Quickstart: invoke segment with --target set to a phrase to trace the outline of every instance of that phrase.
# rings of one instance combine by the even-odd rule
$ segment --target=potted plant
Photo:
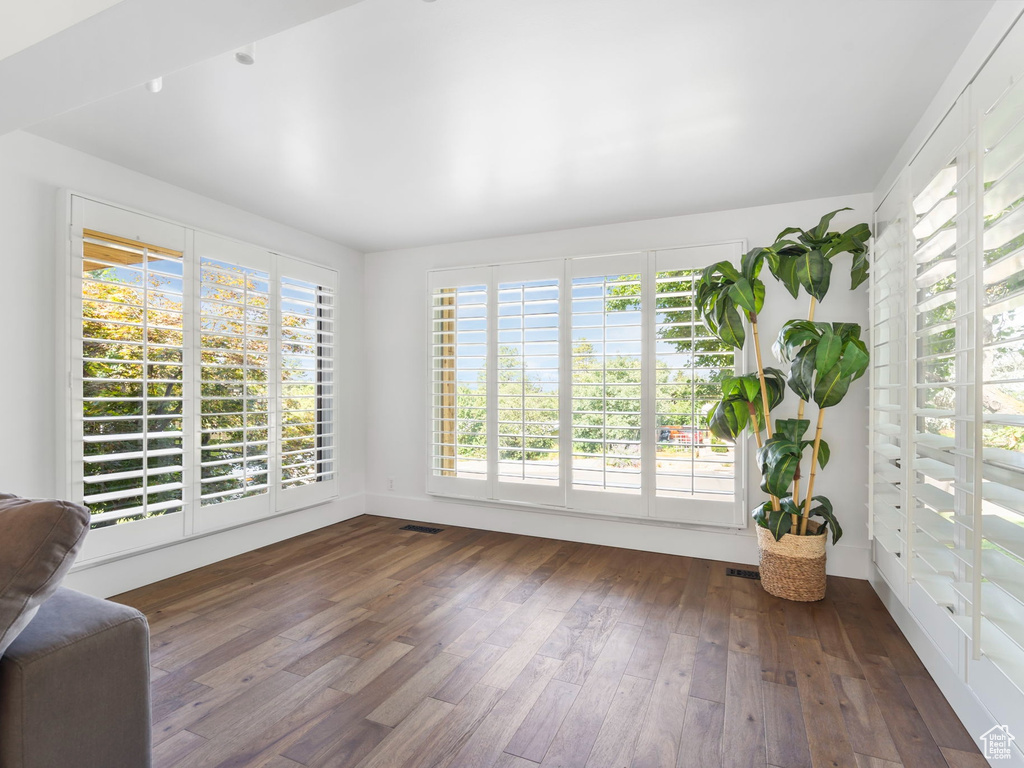
[[[724,343],[741,350],[749,337],[753,341],[757,371],[724,380],[721,399],[708,414],[709,429],[719,438],[734,442],[748,430],[755,437],[762,489],[769,497],[752,512],[757,529],[762,585],[769,593],[792,600],[811,601],[825,597],[826,534],[831,530],[833,544],[843,533],[830,499],[813,493],[817,474],[827,463],[831,450],[822,436],[826,411],[841,402],[853,381],[865,374],[870,357],[858,324],[815,322],[815,308],[829,290],[833,259],[844,252],[852,255],[851,290],[858,288],[868,277],[867,242],[871,234],[867,224],[859,224],[842,233],[827,229],[838,210],[825,215],[813,229],[786,228],[769,247],[751,249],[736,266],[726,260],[709,266],[703,272],[695,292],[695,306],[709,329]],[[761,274],[766,263],[771,274],[797,299],[802,289],[809,297],[808,317],[784,323],[772,348],[778,361],[789,366],[788,372],[763,364],[758,319],[766,296]],[[771,413],[784,399],[786,386],[800,398],[796,418],[772,420]],[[803,418],[807,403],[817,406],[816,428],[810,435],[811,420]],[[801,489],[803,458],[811,450],[806,493]]]

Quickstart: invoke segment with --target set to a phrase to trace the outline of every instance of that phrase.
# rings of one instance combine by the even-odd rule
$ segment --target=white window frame
[[[738,441],[735,451],[733,497],[723,502],[655,496],[655,377],[654,301],[656,271],[676,269],[701,269],[718,260],[739,258],[746,246],[743,240],[670,247],[605,255],[572,257],[432,270],[427,272],[425,383],[426,401],[426,492],[431,495],[506,506],[527,506],[533,510],[718,528],[746,528],[747,520],[746,475],[747,469],[746,440]],[[599,275],[638,273],[642,274],[641,305],[642,326],[641,492],[634,494],[572,488],[572,279]],[[497,478],[497,351],[498,287],[501,283],[559,279],[559,482],[558,487],[502,482]],[[433,318],[433,291],[466,285],[487,285],[487,393],[488,475],[484,480],[441,476],[434,473]],[[746,351],[736,351],[737,370],[747,365]]]
[[[55,306],[58,310],[56,348],[57,368],[64,380],[57,397],[57,442],[64,455],[57,463],[57,482],[66,498],[81,501],[84,492],[82,456],[82,284],[81,263],[83,226],[179,250],[183,253],[184,348],[183,397],[183,511],[92,530],[77,561],[81,563],[104,562],[325,503],[339,496],[340,479],[339,442],[341,428],[337,404],[343,395],[336,374],[333,383],[333,416],[330,426],[334,441],[334,473],[328,480],[282,490],[280,486],[280,461],[276,448],[280,432],[280,307],[281,276],[314,282],[333,291],[336,300],[339,289],[338,271],[109,201],[66,189],[58,191]],[[221,256],[229,255],[245,266],[267,270],[271,285],[271,368],[268,386],[271,451],[268,464],[269,494],[203,507],[199,507],[199,442],[196,438],[200,421],[199,270],[203,250],[215,244]],[[340,357],[336,301],[333,359]]]

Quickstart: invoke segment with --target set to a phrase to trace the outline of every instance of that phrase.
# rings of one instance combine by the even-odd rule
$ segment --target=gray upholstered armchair
[[[145,768],[151,764],[149,665],[149,632],[145,617],[137,610],[59,587],[88,529],[88,512],[78,506],[56,501],[31,501],[0,494],[0,768]]]

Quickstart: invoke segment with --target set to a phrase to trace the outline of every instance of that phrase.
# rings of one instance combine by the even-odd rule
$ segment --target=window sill
[[[521,512],[529,512],[622,523],[628,523],[660,527],[684,529],[721,533],[728,531],[739,533],[749,528],[748,522],[745,518],[742,523],[731,523],[714,524],[705,522],[699,523],[646,516],[618,515],[584,509],[505,500],[499,500],[431,491],[427,491],[426,495],[431,498],[469,506],[478,506],[498,510]],[[378,494],[382,498],[388,498],[392,494]]]

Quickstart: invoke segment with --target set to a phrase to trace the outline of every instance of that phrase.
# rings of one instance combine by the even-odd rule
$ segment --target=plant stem
[[[758,426],[756,411],[754,404],[749,402],[747,404],[753,426],[753,430],[757,447],[758,449],[762,448],[763,444]]]
[[[756,314],[749,312],[749,318],[752,330],[761,396],[767,436],[770,440],[773,435],[769,403],[760,346],[758,326]],[[780,503],[777,496],[770,495],[772,510],[780,510]],[[760,448],[760,437],[755,417],[754,428],[758,435],[758,444]],[[797,526],[797,516],[792,514],[792,525]]]
[[[799,506],[800,486],[800,474],[798,470],[794,478],[793,493],[793,498],[796,505]],[[808,321],[813,322],[817,303],[813,295],[810,299],[808,314]],[[798,406],[797,419],[802,421],[804,414],[806,401],[801,399]],[[812,466],[812,476],[814,471]]]
[[[813,494],[813,490],[818,467],[818,458],[825,413],[826,409],[820,408],[813,447],[811,469],[800,527],[800,535],[806,535],[807,526]]]
[[[770,410],[760,346],[757,320],[752,317],[751,323],[754,339],[755,353],[759,379],[763,410],[765,418],[767,438],[772,439],[773,433],[770,416]]]

